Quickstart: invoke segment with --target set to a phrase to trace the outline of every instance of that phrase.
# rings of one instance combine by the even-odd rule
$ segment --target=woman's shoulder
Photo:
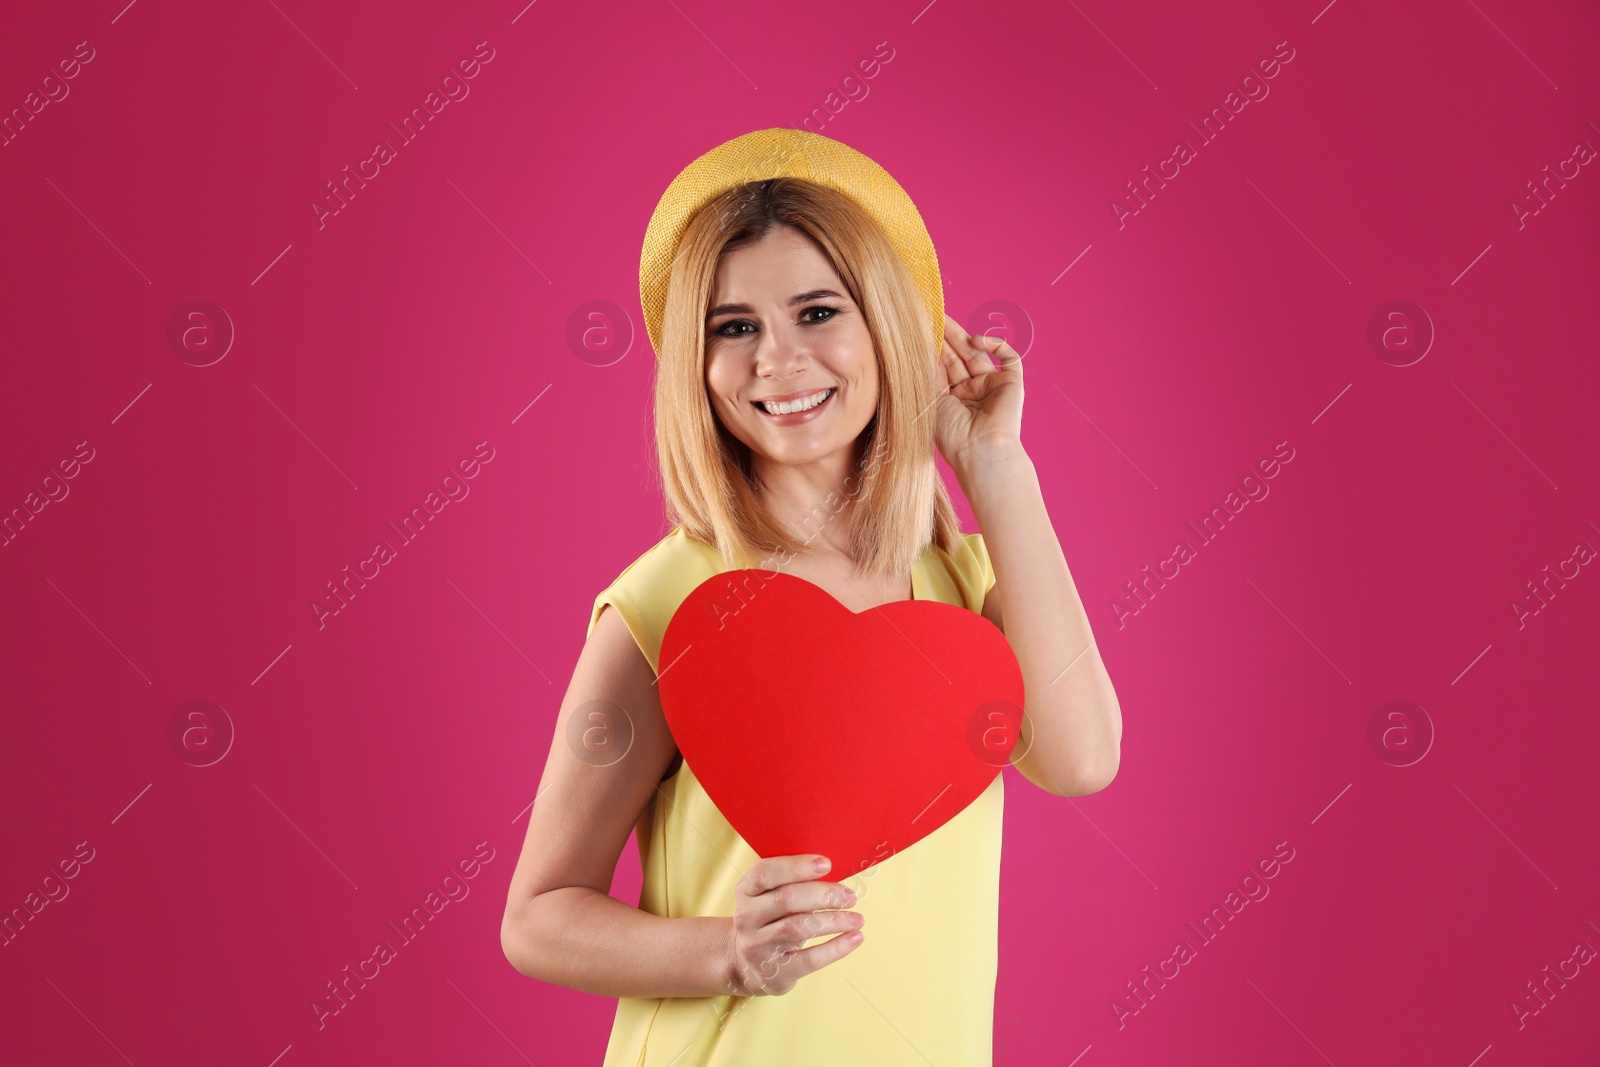
[[[645,592],[693,571],[703,570],[710,567],[720,570],[722,566],[720,555],[715,547],[692,537],[680,526],[670,532],[624,567],[610,586]]]
[[[623,568],[616,578],[596,596],[588,624],[591,633],[604,607],[609,605],[622,614],[647,657],[654,664],[655,653],[668,620],[691,591],[709,577],[726,569],[716,548],[689,536],[680,526],[669,533]]]

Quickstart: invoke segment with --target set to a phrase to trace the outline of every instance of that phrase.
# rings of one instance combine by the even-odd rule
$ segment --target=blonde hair
[[[960,524],[935,464],[935,420],[929,408],[946,384],[937,351],[928,351],[928,313],[905,266],[880,227],[860,205],[840,191],[801,179],[784,177],[737,185],[706,204],[691,220],[680,241],[671,271],[662,323],[662,349],[653,387],[657,472],[669,524],[716,548],[729,568],[745,567],[760,553],[792,555],[811,541],[784,529],[764,505],[753,482],[750,449],[728,431],[714,413],[707,391],[705,320],[719,263],[725,253],[762,239],[775,226],[788,226],[808,236],[822,249],[864,317],[878,360],[879,407],[863,432],[861,458],[844,487],[856,499],[843,538],[853,559],[864,574],[906,574],[931,542],[952,555],[959,548]],[[807,514],[826,525],[845,503],[832,491]]]

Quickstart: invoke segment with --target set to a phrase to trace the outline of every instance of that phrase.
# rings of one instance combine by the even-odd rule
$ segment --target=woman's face
[[[706,385],[713,407],[725,427],[758,456],[775,463],[806,464],[842,451],[853,461],[853,445],[872,418],[878,403],[878,362],[864,317],[820,248],[799,230],[778,224],[761,240],[724,255],[715,276],[706,324]],[[774,416],[761,401],[790,401],[798,410]],[[820,405],[801,411],[821,394],[826,397]]]

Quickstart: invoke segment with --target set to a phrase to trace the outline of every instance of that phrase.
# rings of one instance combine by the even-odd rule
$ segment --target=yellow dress
[[[1003,812],[1003,777],[997,774],[990,786],[954,819],[889,859],[842,881],[856,891],[867,938],[855,951],[802,978],[783,996],[678,998],[619,998],[603,1067],[805,1067],[865,1065],[872,1067],[989,1067],[992,1063],[993,1002],[997,969],[998,890]],[[686,761],[659,787],[635,824],[643,874],[639,908],[652,914],[675,917],[733,915],[735,882],[759,857],[716,809]],[[679,527],[638,558],[594,601],[590,632],[606,604],[620,614],[654,671],[666,625],[683,599],[704,580],[727,569],[714,548],[691,538]],[[995,578],[981,534],[966,534],[954,558],[931,544],[912,568],[913,598],[962,605],[979,612]]]

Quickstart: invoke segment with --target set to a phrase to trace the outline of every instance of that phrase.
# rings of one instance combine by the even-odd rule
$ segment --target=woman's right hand
[[[844,957],[862,942],[864,915],[846,910],[856,903],[856,893],[839,883],[818,881],[828,868],[818,870],[812,862],[826,857],[802,854],[759,859],[738,882],[732,928],[732,965],[729,986],[735,996],[782,995],[791,990],[800,978]],[[808,948],[799,948],[808,939],[830,933],[842,934]]]

